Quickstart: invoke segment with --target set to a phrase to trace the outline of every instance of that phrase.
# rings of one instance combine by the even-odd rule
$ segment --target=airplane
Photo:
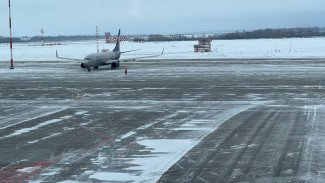
[[[117,42],[115,48],[111,51],[105,52],[93,53],[88,55],[82,60],[83,59],[78,59],[63,57],[59,57],[57,50],[56,51],[56,57],[59,59],[74,60],[80,62],[81,62],[81,68],[87,68],[89,73],[92,67],[93,68],[95,70],[99,68],[99,66],[111,65],[111,69],[115,69],[119,67],[120,65],[120,61],[119,59],[122,53],[133,52],[131,51],[136,51],[138,50],[133,50],[121,52],[120,49],[120,30],[119,28]],[[164,53],[164,48],[161,53],[162,54],[142,57],[132,58],[128,60],[132,60],[133,60],[137,59],[155,57],[160,56]],[[127,61],[127,60],[123,60],[123,61]]]

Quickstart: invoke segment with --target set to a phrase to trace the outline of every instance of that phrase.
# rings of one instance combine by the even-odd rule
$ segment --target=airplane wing
[[[149,58],[158,57],[162,55],[163,55],[164,51],[164,47],[162,51],[160,54],[154,55],[150,55],[141,57],[137,57],[125,59],[120,60],[122,59],[119,60],[121,61],[126,61],[124,62],[130,61],[134,61],[140,59]]]
[[[85,61],[82,59],[77,59],[73,58],[61,57],[58,56],[58,52],[56,49],[56,58],[60,59],[71,60],[81,62]]]

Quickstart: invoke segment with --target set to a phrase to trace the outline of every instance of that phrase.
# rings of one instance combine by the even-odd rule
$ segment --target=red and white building
[[[117,37],[111,37],[110,32],[105,32],[106,43],[116,43],[117,41]],[[121,43],[123,41],[130,41],[131,40],[130,37],[123,36],[121,37],[120,38]]]
[[[198,42],[200,43],[196,45],[194,45],[194,51],[197,52],[211,52],[211,40],[206,38],[202,38],[204,39],[200,39]]]

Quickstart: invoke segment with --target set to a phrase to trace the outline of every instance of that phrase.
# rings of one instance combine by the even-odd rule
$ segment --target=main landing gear
[[[93,68],[95,69],[93,70],[98,70],[100,68],[97,66]],[[91,67],[87,68],[88,72],[92,71],[91,70],[90,68]]]

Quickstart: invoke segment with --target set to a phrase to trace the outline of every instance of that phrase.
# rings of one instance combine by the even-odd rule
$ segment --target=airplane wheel
[[[88,69],[88,73],[89,72],[92,70]]]

